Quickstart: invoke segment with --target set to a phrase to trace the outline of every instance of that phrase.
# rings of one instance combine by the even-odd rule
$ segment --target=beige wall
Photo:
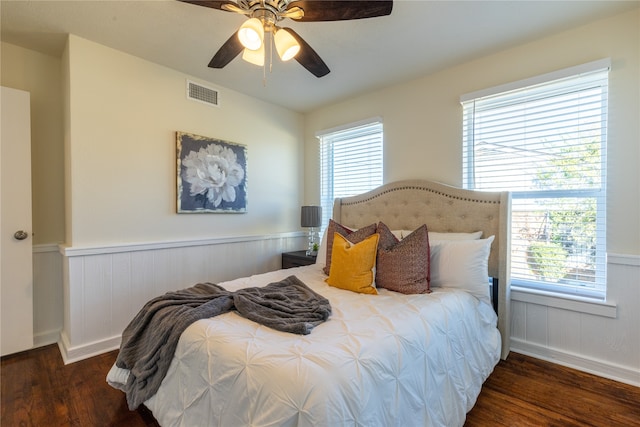
[[[460,185],[462,181],[461,162],[461,124],[462,110],[459,100],[460,95],[611,56],[609,111],[608,166],[608,251],[623,254],[640,254],[640,111],[640,29],[640,12],[637,10],[597,22],[441,71],[413,81],[390,87],[314,111],[305,117],[305,203],[317,202],[319,198],[317,155],[317,139],[313,136],[317,131],[374,116],[383,116],[385,137],[385,182],[409,178],[422,178],[433,179],[453,185]]]
[[[63,131],[62,114],[61,63],[60,59],[2,42],[1,47],[1,85],[24,90],[30,92],[31,97],[32,173],[32,195],[34,244],[57,243],[64,241],[64,196],[63,173]]]
[[[66,243],[72,247],[135,242],[153,242],[264,234],[299,230],[299,208],[302,198],[303,120],[302,115],[220,87],[220,108],[188,100],[185,95],[186,75],[78,37],[70,35],[64,56],[65,78],[69,83],[66,118],[68,122],[67,148],[67,216]],[[176,130],[244,144],[248,150],[248,214],[176,214]]]

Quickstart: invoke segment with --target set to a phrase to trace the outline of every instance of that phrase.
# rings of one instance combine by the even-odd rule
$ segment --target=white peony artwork
[[[238,144],[177,131],[177,159],[178,163],[177,178],[178,187],[177,208],[178,213],[237,212],[246,212],[247,207],[246,180],[247,157],[246,146]]]

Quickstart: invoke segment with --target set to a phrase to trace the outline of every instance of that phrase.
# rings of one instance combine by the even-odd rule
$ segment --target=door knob
[[[14,238],[18,240],[23,240],[27,238],[28,237],[28,233],[22,230],[20,230],[14,233]]]

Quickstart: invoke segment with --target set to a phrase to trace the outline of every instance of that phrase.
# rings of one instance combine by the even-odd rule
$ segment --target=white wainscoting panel
[[[307,236],[303,233],[289,233],[281,235],[216,239],[199,241],[83,248],[60,247],[63,258],[63,279],[65,308],[64,323],[59,344],[65,364],[118,348],[121,334],[129,322],[147,301],[166,292],[190,287],[199,282],[211,282],[215,283],[274,270],[281,268],[281,253],[304,248]]]
[[[553,303],[542,303],[543,299],[529,295],[521,291],[512,290],[511,321],[511,350],[585,371],[640,387],[640,256],[621,255],[609,254],[607,269],[607,300],[600,309],[593,303],[568,303],[559,300]]]
[[[58,342],[63,325],[63,316],[62,257],[58,249],[58,244],[51,244],[47,245],[33,245],[33,272],[34,336],[34,348]]]

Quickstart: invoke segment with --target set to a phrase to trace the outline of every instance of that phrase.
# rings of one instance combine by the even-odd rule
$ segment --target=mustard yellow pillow
[[[339,233],[334,233],[332,252],[332,260],[330,268],[329,277],[325,281],[331,286],[360,293],[371,294],[377,294],[375,283],[375,267],[379,234],[374,234],[370,236],[358,243],[352,243]]]

